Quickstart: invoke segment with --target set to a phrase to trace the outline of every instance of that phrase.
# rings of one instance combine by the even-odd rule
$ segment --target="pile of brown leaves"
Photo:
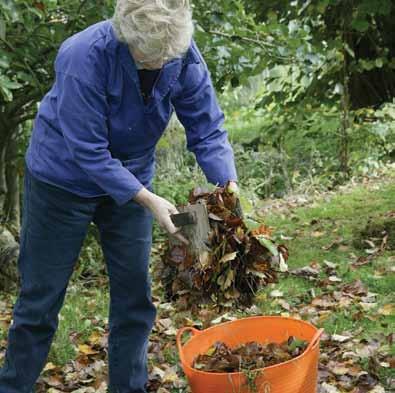
[[[276,271],[287,271],[288,250],[285,246],[276,244],[272,238],[271,229],[263,225],[256,229],[250,231],[243,220],[240,210],[238,198],[233,194],[227,192],[226,187],[217,189],[211,193],[196,189],[191,192],[189,198],[189,204],[205,203],[208,209],[211,232],[209,238],[209,254],[204,264],[192,255],[187,246],[169,243],[162,257],[162,265],[160,269],[159,276],[165,289],[168,300],[175,301],[187,308],[193,305],[213,302],[224,307],[236,305],[251,305],[256,292],[260,287],[276,281]]]
[[[196,357],[193,364],[193,368],[203,371],[208,372],[225,373],[245,371],[251,371],[282,363],[292,359],[302,354],[308,346],[307,342],[291,336],[289,339],[280,344],[276,343],[262,344],[255,342],[249,342],[238,346],[233,349],[229,348],[224,342],[216,342],[205,354],[201,354]]]

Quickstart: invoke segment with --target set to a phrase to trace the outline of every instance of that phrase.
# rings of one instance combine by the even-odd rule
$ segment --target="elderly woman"
[[[207,67],[192,37],[193,29],[191,10],[188,0],[118,0],[113,18],[93,25],[66,40],[61,46],[55,62],[56,80],[41,102],[27,153],[20,254],[18,264],[21,277],[21,290],[13,311],[13,323],[9,330],[5,363],[0,372],[0,393],[30,393],[46,361],[47,355],[58,324],[58,315],[64,300],[67,286],[90,223],[94,222],[98,228],[110,281],[109,340],[109,377],[110,391],[120,393],[146,393],[147,371],[147,342],[157,312],[151,300],[150,278],[148,270],[151,244],[153,217],[167,231],[185,241],[171,222],[170,215],[178,210],[169,202],[152,191],[155,147],[174,110],[185,128],[188,149],[194,153],[209,182],[218,185],[238,185],[233,153],[223,126],[224,116],[218,105]]]

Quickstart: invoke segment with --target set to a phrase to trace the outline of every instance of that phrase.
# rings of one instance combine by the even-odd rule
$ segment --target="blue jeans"
[[[117,206],[110,197],[83,198],[55,186],[37,180],[26,169],[25,176],[20,251],[18,266],[21,278],[20,292],[13,311],[13,322],[8,333],[8,345],[4,365],[0,372],[0,393],[30,393],[45,364],[52,340],[58,325],[58,315],[63,303],[67,286],[89,226],[92,221],[97,225],[106,262],[110,285],[109,336],[109,379],[110,391],[116,393],[146,393],[145,385],[148,379],[147,360],[147,342],[157,313],[151,297],[151,279],[148,271],[152,238],[152,212],[132,200],[122,206]]]

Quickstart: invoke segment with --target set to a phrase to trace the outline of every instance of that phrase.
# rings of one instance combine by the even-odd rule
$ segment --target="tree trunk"
[[[5,203],[6,189],[6,180],[5,176],[6,158],[5,160],[6,152],[6,143],[4,142],[0,142],[0,211],[3,211],[4,203]]]
[[[18,149],[17,136],[14,134],[8,141],[6,152],[6,163],[5,174],[7,191],[3,211],[4,211],[5,223],[17,233],[19,232],[20,228],[20,178],[18,170]]]
[[[3,227],[0,227],[0,291],[6,291],[15,288],[18,283],[17,260],[19,253],[19,246],[14,237],[9,230]]]
[[[340,169],[346,176],[350,176],[349,157],[349,144],[351,124],[350,113],[350,94],[349,96],[348,82],[347,67],[345,64],[344,69],[344,80],[343,85],[344,91],[341,100],[342,111],[342,115],[340,131]]]
[[[2,213],[1,220],[3,224],[0,227],[0,291],[4,291],[14,289],[18,284],[18,276],[17,261],[19,254],[19,245],[17,241],[17,237],[20,229],[20,188],[18,168],[18,128],[10,127],[3,117],[0,116],[0,208]]]
[[[347,12],[343,17],[343,64],[342,75],[343,91],[341,99],[341,106],[342,114],[340,130],[340,149],[339,153],[340,169],[346,177],[350,176],[349,156],[350,134],[352,124],[350,112],[350,96],[349,83],[350,79],[349,62],[349,55],[346,49],[346,45],[350,47],[351,36],[349,30],[351,18],[350,12]],[[353,9],[351,5],[350,3],[350,9]]]

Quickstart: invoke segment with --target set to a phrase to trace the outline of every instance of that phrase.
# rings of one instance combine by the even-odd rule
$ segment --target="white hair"
[[[127,43],[129,47],[137,49],[144,56],[144,62],[151,63],[164,62],[182,56],[189,48],[194,30],[192,18],[192,13],[189,0],[117,0],[115,11],[112,21],[115,31],[120,40]]]

